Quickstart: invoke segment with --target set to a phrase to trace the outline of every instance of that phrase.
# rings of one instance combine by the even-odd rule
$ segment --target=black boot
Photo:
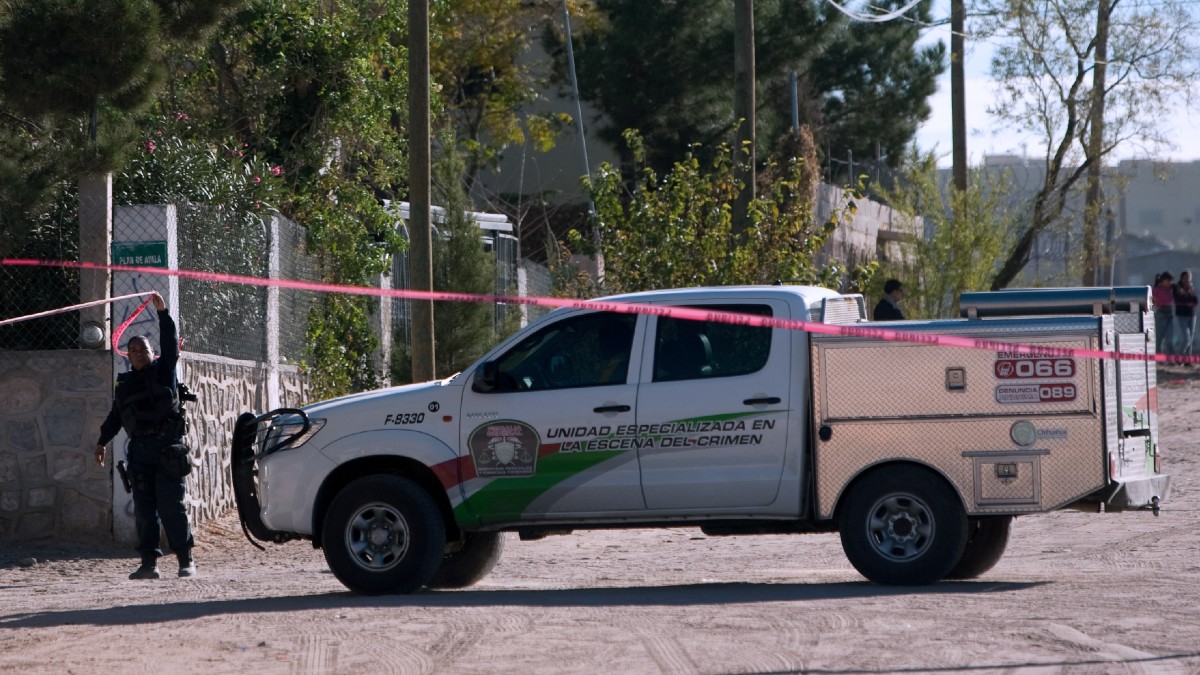
[[[133,580],[160,579],[160,574],[158,570],[154,559],[149,559],[142,562],[138,569],[129,575],[129,579]]]
[[[190,577],[196,575],[196,570],[190,550],[186,552],[178,554],[179,569],[178,574],[179,577]]]

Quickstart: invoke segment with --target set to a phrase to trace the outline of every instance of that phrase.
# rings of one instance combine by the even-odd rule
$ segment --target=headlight
[[[300,447],[315,435],[325,425],[326,419],[307,419],[308,429],[305,428],[306,419],[299,415],[286,415],[278,418],[272,423],[266,434],[263,444],[263,454],[267,455],[282,449],[294,449]]]

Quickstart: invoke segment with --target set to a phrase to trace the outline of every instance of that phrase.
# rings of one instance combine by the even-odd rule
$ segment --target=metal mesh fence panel
[[[187,318],[189,347],[196,351],[249,360],[268,360],[268,324],[277,321],[280,361],[298,363],[306,357],[309,314],[318,299],[315,292],[279,288],[277,308],[267,302],[272,290],[264,287],[181,279],[181,314]],[[306,233],[302,225],[278,215],[264,219],[248,214],[231,214],[223,209],[199,205],[189,205],[181,210],[180,269],[269,278],[274,265],[276,278],[303,281],[320,281],[317,260],[306,253]],[[278,258],[272,262],[273,250]]]
[[[553,293],[552,275],[546,267],[530,260],[524,260],[520,263],[524,279],[524,287],[522,291],[522,295],[533,297],[550,297]],[[547,307],[532,305],[525,305],[526,318],[528,322],[532,322],[548,313],[551,309]]]
[[[305,250],[305,229],[284,217],[237,212],[218,205],[180,203],[173,208],[175,234],[170,234],[171,207],[122,207],[118,223],[122,241],[114,241],[114,262],[121,265],[168,267],[175,264],[179,270],[227,275],[309,281],[319,280],[316,262]],[[310,309],[317,298],[315,292],[179,277],[177,319],[185,351],[259,362],[272,361],[271,340],[278,335],[280,361],[298,363],[307,355],[307,330]]]
[[[78,304],[80,295],[79,270],[54,267],[31,267],[0,265],[0,319],[9,319]],[[32,224],[32,229],[22,242],[7,254],[13,258],[49,260],[78,261],[79,227],[76,206],[68,205],[42,217]],[[42,350],[73,349],[79,347],[79,313],[76,311],[0,326],[0,350]]]
[[[181,329],[188,350],[239,359],[262,361],[266,359],[266,287],[201,281],[184,278],[180,280],[180,307]],[[179,222],[179,268],[187,270],[259,277],[268,277],[268,255],[267,222],[255,215],[239,213],[211,205],[182,204],[177,207]]]
[[[278,316],[280,341],[280,356],[283,361],[293,363],[303,360],[307,354],[308,344],[307,334],[309,315],[319,299],[315,292],[286,289],[281,289]],[[279,278],[304,281],[321,281],[317,260],[306,252],[306,232],[304,228],[289,219],[276,216],[279,257]]]

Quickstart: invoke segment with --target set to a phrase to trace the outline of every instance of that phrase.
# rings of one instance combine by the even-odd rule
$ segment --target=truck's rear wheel
[[[446,543],[445,526],[439,511],[431,496],[416,482],[402,477],[381,475],[361,478],[347,485],[333,500],[325,516],[322,538],[322,545],[326,559],[335,576],[348,588],[361,594],[410,593],[427,584],[441,562]]]
[[[845,497],[839,520],[839,528],[844,551],[855,568],[873,582],[892,585],[923,585],[943,578],[961,558],[967,539],[967,521],[963,507],[956,493],[941,477],[926,469],[908,466],[876,470],[859,481]]]
[[[430,588],[445,589],[469,587],[486,577],[494,567],[500,558],[503,547],[503,534],[499,532],[465,532],[461,549],[453,553],[446,554],[432,578],[426,585]]]
[[[950,579],[970,579],[980,576],[992,568],[1000,559],[1005,551],[1009,538],[1013,515],[974,517],[968,519],[968,539],[962,557],[945,578]]]

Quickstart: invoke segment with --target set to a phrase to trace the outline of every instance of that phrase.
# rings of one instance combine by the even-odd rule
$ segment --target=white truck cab
[[[503,531],[517,531],[525,539],[595,527],[699,526],[710,534],[840,531],[849,558],[864,575],[880,583],[918,583],[980,575],[1001,558],[1013,516],[1062,508],[1158,508],[1169,482],[1159,471],[1152,363],[1062,357],[1073,348],[1153,352],[1148,289],[1092,289],[1087,299],[1060,289],[1059,299],[1034,291],[1003,298],[986,293],[963,320],[870,324],[861,296],[802,286],[749,286],[656,291],[601,299],[599,307],[633,302],[637,312],[559,309],[500,343],[473,366],[445,380],[368,392],[297,408],[241,415],[233,437],[233,472],[239,513],[250,534],[263,541],[313,540],[342,582],[357,592],[374,593],[470,585],[488,573],[500,554]],[[670,316],[670,306],[778,320],[898,328],[915,335],[946,333],[1044,345],[1046,357],[877,339],[867,332],[842,335]]]

